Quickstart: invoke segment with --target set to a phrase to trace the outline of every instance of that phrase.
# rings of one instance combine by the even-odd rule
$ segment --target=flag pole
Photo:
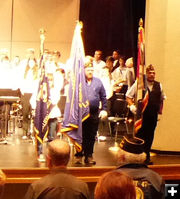
[[[145,75],[145,69],[144,71],[145,65],[145,45],[144,34],[143,21],[141,17],[139,21],[138,36],[138,43],[137,48],[138,46],[137,66],[136,80],[137,82],[137,92],[135,98],[135,104],[137,108],[137,112],[134,118],[133,135],[135,136],[138,130],[141,128],[142,124],[142,116],[143,112],[146,107],[147,103],[147,99],[145,97],[146,92],[146,88]],[[144,100],[146,99],[146,101]]]
[[[65,109],[64,114],[64,118],[61,130],[61,134],[62,133],[69,137],[72,143],[74,144],[77,151],[81,151],[82,149],[82,122],[89,117],[89,105],[88,96],[87,94],[85,77],[84,68],[85,57],[84,48],[83,42],[81,34],[83,23],[79,21],[78,20],[75,28],[71,47],[70,60],[69,64],[71,68],[71,72],[70,74],[71,76],[69,84],[69,90],[67,95]]]
[[[36,106],[34,120],[34,128],[36,140],[36,145],[38,160],[41,162],[45,162],[45,154],[48,131],[48,122],[50,113],[52,109],[52,103],[50,99],[50,89],[48,77],[46,75],[44,63],[43,58],[44,49],[45,33],[46,31],[42,28],[39,30],[40,34],[40,58],[39,67],[40,73],[38,90],[36,98]]]

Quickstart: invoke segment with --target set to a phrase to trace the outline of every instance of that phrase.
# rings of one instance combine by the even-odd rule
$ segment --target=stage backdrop
[[[1,1],[0,8],[0,25],[1,29],[0,34],[0,49],[5,48],[9,49],[9,56],[13,58],[15,55],[19,55],[22,59],[25,55],[27,48],[35,48],[37,57],[39,54],[39,43],[40,45],[39,30],[40,28],[44,28],[47,32],[46,34],[45,47],[51,50],[60,50],[62,54],[62,62],[65,62],[69,55],[72,39],[73,32],[75,27],[76,21],[79,17],[79,4],[80,0],[8,0],[4,1]]]
[[[160,118],[157,129],[155,134],[155,138],[153,146],[153,149],[169,151],[180,151],[180,126],[179,128],[180,120],[180,79],[180,52],[179,48],[180,44],[180,17],[179,13],[180,1],[174,0],[146,0],[146,26],[145,30],[146,36],[146,63],[155,65],[156,71],[156,75],[157,79],[162,83],[164,90],[167,96],[167,100],[165,101],[163,114]]]
[[[144,19],[145,13],[145,0],[140,0],[136,1],[132,0],[81,0],[80,5],[80,18],[84,23],[83,37],[85,46],[85,50],[86,54],[93,56],[95,50],[99,49],[103,51],[103,58],[109,55],[112,55],[113,50],[119,49],[122,55],[124,55],[128,58],[129,57],[136,57],[137,49],[137,38],[139,19],[142,18]]]

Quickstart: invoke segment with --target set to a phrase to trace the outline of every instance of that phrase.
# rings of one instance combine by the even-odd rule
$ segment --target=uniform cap
[[[143,153],[144,151],[144,140],[141,139],[133,136],[124,136],[120,144],[120,148],[125,151],[130,153],[139,154]]]

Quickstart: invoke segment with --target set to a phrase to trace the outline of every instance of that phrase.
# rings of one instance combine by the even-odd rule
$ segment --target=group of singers
[[[11,62],[8,56],[8,52],[1,52],[0,57],[0,71],[1,69],[0,78],[0,89],[11,89],[13,90],[20,89],[21,96],[20,97],[20,101],[22,106],[23,118],[23,139],[27,139],[30,135],[29,131],[30,123],[30,117],[32,109],[35,109],[36,103],[36,95],[38,87],[39,79],[40,75],[39,64],[40,60],[35,57],[35,51],[32,47],[27,50],[26,58],[21,60],[17,55]],[[61,55],[59,51],[55,51],[51,52],[48,50],[44,51],[43,59],[45,65],[49,80],[51,89],[50,90],[51,97],[52,99],[52,103],[57,104],[60,98],[60,95],[64,93],[65,83],[64,78],[65,80],[65,71],[64,66],[59,60]],[[60,112],[59,108],[55,107],[51,115],[52,119],[60,117]]]

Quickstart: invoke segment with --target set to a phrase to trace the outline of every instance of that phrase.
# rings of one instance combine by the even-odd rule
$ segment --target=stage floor
[[[33,140],[23,140],[22,137],[22,129],[18,129],[17,128],[16,133],[10,134],[8,135],[7,140],[7,144],[0,144],[0,168],[35,168],[44,168],[46,167],[46,163],[42,163],[38,162],[36,155],[35,146],[32,141]],[[112,151],[109,150],[109,148],[114,146],[115,142],[114,141],[114,137],[107,137],[107,141],[100,142],[96,141],[94,151],[94,157],[96,161],[96,165],[92,165],[91,167],[117,166],[116,156],[116,152]],[[175,164],[180,164],[180,155],[167,155],[165,154],[161,155],[157,154],[153,154],[156,155],[151,157],[154,164],[154,165]],[[68,167],[86,167],[91,165],[78,165],[74,164],[73,157],[73,149],[70,161]],[[118,144],[120,141],[121,137],[118,138]]]

